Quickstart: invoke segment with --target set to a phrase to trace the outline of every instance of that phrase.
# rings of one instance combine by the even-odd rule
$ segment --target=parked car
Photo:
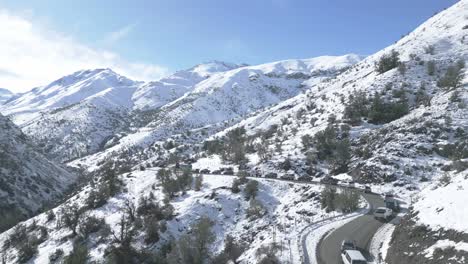
[[[393,213],[392,209],[384,207],[378,207],[374,212],[374,218],[378,219],[389,220],[391,217]]]
[[[275,178],[275,180],[278,176],[277,173],[269,173],[264,176],[267,178]]]
[[[355,188],[355,185],[354,181],[353,181],[343,180],[345,181],[340,181],[340,183],[339,184],[344,187],[351,188]]]
[[[227,168],[220,174],[225,175],[234,175],[234,173],[233,168],[229,168],[231,167]]]
[[[210,174],[210,170],[208,169],[202,169],[200,172],[200,173],[205,174]]]
[[[295,178],[294,174],[286,174],[284,175],[283,175],[279,178],[286,180],[294,180]]]
[[[261,171],[259,170],[251,170],[250,173],[250,177],[261,177]]]
[[[342,256],[342,260],[344,264],[367,264],[367,260],[365,258],[359,250],[346,250],[340,255]]]
[[[320,180],[320,183],[325,184],[333,185],[337,185],[338,184],[338,180],[329,176],[327,177],[325,177]]]
[[[314,179],[310,176],[308,175],[301,175],[303,176],[299,176],[297,180],[299,181],[303,181],[310,182]]]
[[[219,169],[217,170],[212,171],[212,174],[221,174],[221,170]]]
[[[372,193],[371,187],[369,186],[365,186],[364,189],[364,193]]]
[[[355,250],[357,247],[355,241],[346,239],[347,240],[343,240],[341,244],[341,250],[342,254],[345,250]]]

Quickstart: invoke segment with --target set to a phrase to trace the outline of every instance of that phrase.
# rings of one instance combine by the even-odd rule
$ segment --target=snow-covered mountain
[[[304,60],[290,60],[255,66],[235,65],[217,61],[198,65],[190,69],[178,72],[155,82],[143,83],[130,80],[108,69],[80,71],[53,82],[46,86],[37,88],[14,99],[1,107],[2,114],[9,115],[16,124],[20,125],[23,131],[34,139],[42,150],[53,158],[63,161],[78,158],[116,144],[125,134],[130,134],[130,141],[137,138],[153,141],[171,133],[184,131],[241,117],[254,111],[296,95],[308,86],[334,76],[361,59],[356,54],[336,57],[328,56]],[[129,131],[147,125],[134,135]],[[138,145],[138,142],[128,144]],[[250,104],[243,104],[248,100]]]
[[[143,110],[158,108],[168,103],[177,99],[186,93],[192,90],[195,85],[208,78],[215,73],[223,72],[238,68],[246,65],[238,65],[217,61],[215,61],[197,65],[194,67],[187,70],[179,71],[169,76],[153,82],[144,83],[134,94],[132,98],[136,109]]]
[[[21,126],[40,116],[41,111],[48,111],[65,107],[82,102],[84,100],[93,100],[93,103],[103,102],[106,106],[113,105],[119,107],[132,107],[126,94],[134,92],[138,83],[120,75],[109,69],[97,69],[89,70],[79,71],[59,79],[45,86],[35,88],[30,91],[25,93],[3,105],[1,110],[4,115],[13,116],[13,121],[17,124]]]
[[[141,83],[133,81],[118,74],[109,69],[97,69],[77,72],[59,79],[46,86],[36,88],[11,100],[1,107],[1,112],[10,116],[15,123],[21,127],[23,131],[35,141],[40,149],[49,156],[60,161],[72,159],[100,149],[106,141],[128,129],[129,119],[128,115],[133,106],[131,97]]]
[[[18,221],[30,216],[43,206],[59,198],[60,196],[73,181],[75,177],[60,167],[48,160],[42,155],[36,152],[28,138],[6,117],[0,115],[0,213],[3,217],[0,221],[0,230],[3,230]]]
[[[85,157],[84,161],[76,161],[87,164],[91,161],[96,162],[110,153],[120,152],[130,147],[145,147],[157,141],[163,141],[174,135],[189,133],[188,131],[215,126],[219,127],[238,122],[247,115],[295,96],[305,91],[310,87],[334,77],[363,58],[357,55],[351,54],[342,56],[325,56],[303,60],[288,60],[254,66],[246,66],[223,72],[214,73],[194,86],[191,91],[184,94],[177,99],[164,105],[155,111],[147,111],[143,113],[137,113],[140,119],[143,115],[148,121],[146,125],[140,128],[134,133],[120,139],[119,144],[93,156]]]
[[[0,105],[7,101],[13,96],[15,95],[10,91],[8,89],[0,88]]]
[[[395,230],[385,263],[464,263],[467,258],[467,232],[463,225],[468,219],[461,207],[462,196],[468,195],[465,185],[468,173],[468,108],[468,69],[465,65],[468,58],[468,1],[460,1],[453,6],[434,16],[394,44],[366,58],[342,74],[301,94],[246,119],[212,137],[221,139],[236,128],[243,127],[253,140],[254,150],[252,154],[248,153],[249,165],[257,171],[285,174],[318,176],[336,174],[338,178],[352,179],[362,183],[375,184],[372,188],[378,192],[391,192],[400,197],[408,197],[413,194],[413,202],[409,212]],[[399,62],[391,63],[392,54]]]
[[[237,127],[246,127],[247,134],[260,136],[266,131],[274,128],[274,136],[263,144],[269,145],[272,154],[271,163],[276,163],[288,156],[300,164],[306,161],[306,151],[316,155],[317,150],[313,144],[305,146],[302,137],[307,136],[312,137],[330,125],[334,125],[338,133],[344,129],[350,136],[353,154],[349,164],[349,170],[359,181],[376,181],[416,179],[423,176],[439,175],[442,164],[451,164],[450,158],[440,154],[439,149],[447,145],[459,145],[467,138],[459,131],[466,131],[468,126],[467,119],[467,68],[461,64],[468,59],[468,44],[466,22],[466,2],[462,1],[451,8],[433,17],[396,43],[366,58],[335,78],[317,85],[305,93],[284,101],[273,107],[246,119],[222,132],[218,136],[225,135],[227,131]],[[380,62],[382,57],[389,55],[392,51],[397,52],[401,63],[380,74],[376,65]],[[459,83],[454,87],[441,87],[440,81],[446,76],[449,68],[459,68]],[[390,105],[397,107],[408,108],[390,118],[378,120],[371,115],[392,112]],[[372,108],[374,94],[389,106],[386,110]],[[330,169],[328,162],[319,160],[316,170],[328,173]],[[358,113],[358,120],[351,120],[359,106],[365,110],[378,113]],[[281,143],[281,151],[273,151],[278,150],[272,142]],[[435,164],[439,164],[439,168],[430,170]],[[297,151],[301,147],[305,151]]]
[[[325,175],[370,185],[375,193],[392,192],[407,203],[408,212],[396,228],[385,255],[387,263],[463,263],[466,259],[467,231],[464,223],[468,222],[463,207],[468,169],[468,72],[465,63],[468,59],[468,1],[464,0],[434,16],[394,44],[364,59],[354,55],[283,61],[254,66],[234,65],[218,62],[203,64],[151,83],[125,82],[123,86],[104,87],[70,104],[52,104],[41,108],[40,100],[29,97],[34,109],[25,104],[20,109],[9,103],[2,111],[10,111],[12,118],[34,114],[22,127],[27,134],[33,135],[45,152],[54,152],[57,156],[80,157],[68,164],[95,172],[96,177],[57,208],[42,214],[0,235],[3,255],[9,263],[23,258],[34,261],[62,260],[65,255],[81,253],[85,244],[88,259],[97,261],[130,255],[133,260],[160,259],[163,251],[170,260],[189,239],[180,243],[169,243],[198,231],[192,224],[205,216],[211,219],[215,236],[209,248],[216,257],[228,243],[223,241],[228,234],[245,244],[237,258],[242,263],[258,263],[260,258],[271,253],[267,246],[273,241],[291,241],[277,248],[284,263],[283,248],[299,262],[300,229],[329,215],[319,203],[329,198],[320,196],[321,187],[259,179],[257,199],[243,200],[253,188],[248,180],[217,174],[245,173],[255,176],[282,177],[318,181]],[[190,162],[194,170],[211,170],[215,175],[191,178],[182,169]],[[31,240],[35,250],[25,250],[17,237]],[[100,80],[92,75],[84,79]],[[66,87],[78,87],[70,82]]]

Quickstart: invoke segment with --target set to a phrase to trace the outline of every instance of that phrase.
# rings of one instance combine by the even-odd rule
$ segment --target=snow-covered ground
[[[278,255],[283,261],[288,260],[290,247],[296,258],[298,249],[294,239],[299,236],[299,231],[312,222],[330,215],[320,210],[320,204],[317,199],[311,199],[319,196],[320,186],[261,179],[257,179],[260,183],[257,199],[267,208],[267,215],[257,220],[248,219],[245,212],[250,203],[244,199],[242,192],[237,194],[232,193],[230,189],[233,180],[233,176],[205,175],[202,191],[189,190],[185,195],[175,197],[171,203],[174,207],[176,217],[167,223],[168,230],[163,234],[161,242],[186,232],[188,226],[202,216],[207,216],[215,222],[213,229],[216,235],[216,241],[212,246],[212,252],[219,252],[223,247],[225,235],[229,234],[238,240],[248,242],[248,249],[240,258],[243,263],[257,263],[256,250],[262,246],[275,242],[282,244],[284,254]],[[126,192],[113,197],[102,207],[87,212],[87,214],[103,217],[112,229],[117,228],[124,207],[127,200],[137,203],[139,197],[153,193],[157,201],[161,201],[164,196],[157,185],[156,174],[157,170],[149,169],[145,171],[136,171],[122,175],[125,183]],[[49,238],[38,246],[38,254],[32,259],[38,263],[47,262],[49,255],[59,248],[63,250],[65,255],[71,251],[72,247],[71,231],[66,228],[57,228],[55,221],[48,221],[45,213],[23,223],[26,227],[35,221],[37,225],[47,227]],[[96,260],[102,259],[105,245],[97,244],[91,245],[90,252],[91,257]],[[90,190],[89,186],[66,202],[68,204],[72,203],[83,204]],[[16,254],[14,248],[5,251],[7,261],[14,261]],[[0,235],[0,244],[4,244],[13,229]],[[143,245],[141,233],[135,243],[138,247]],[[56,215],[61,210],[61,206],[54,209]],[[287,243],[291,239],[291,244]]]
[[[457,242],[459,243],[446,239],[444,240],[440,240],[438,241],[433,245],[424,251],[424,254],[425,252],[427,258],[432,258],[435,250],[438,249],[445,249],[452,248],[457,251],[463,251],[468,252],[468,243],[464,242]],[[464,262],[464,259],[460,261]]]
[[[417,219],[418,224],[428,225],[433,230],[438,230],[439,228],[455,230],[461,232],[468,233],[468,210],[465,210],[468,194],[468,170],[464,171],[459,173],[447,173],[449,179],[447,183],[442,181],[438,182],[434,182],[431,186],[421,191],[418,195],[418,199],[414,204],[414,210],[418,212]],[[444,177],[442,174],[440,178]]]

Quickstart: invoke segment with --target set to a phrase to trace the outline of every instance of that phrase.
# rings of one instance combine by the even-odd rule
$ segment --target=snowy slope
[[[195,85],[191,91],[186,93],[179,98],[163,106],[156,111],[149,111],[149,123],[134,133],[122,138],[120,144],[98,155],[104,158],[109,153],[121,151],[129,147],[139,146],[144,147],[157,141],[166,139],[175,134],[182,134],[194,129],[227,123],[234,123],[239,121],[247,115],[271,105],[276,104],[303,92],[309,87],[335,76],[360,60],[360,56],[351,54],[342,56],[326,56],[303,60],[289,60],[253,66],[246,66],[223,72],[214,73],[208,78]],[[96,157],[87,157],[83,163],[96,162]]]
[[[10,91],[8,89],[0,88],[0,105],[7,101],[12,97],[15,95]]]
[[[13,121],[20,126],[39,116],[40,111],[47,111],[68,106],[99,95],[107,102],[121,106],[132,107],[129,100],[123,101],[119,95],[110,94],[105,90],[122,88],[125,94],[127,89],[136,89],[138,83],[131,80],[116,73],[109,69],[96,69],[94,70],[87,70],[79,71],[59,79],[45,86],[35,88],[30,91],[25,93],[11,101],[1,107],[1,110],[4,115],[10,115],[14,116]]]
[[[458,60],[468,60],[467,17],[468,5],[465,0],[433,17],[396,43],[366,58],[335,78],[327,80],[314,86],[304,94],[301,94],[242,121],[234,127],[246,127],[248,135],[259,135],[275,125],[278,129],[273,138],[263,144],[269,144],[273,156],[269,163],[278,163],[287,157],[298,162],[299,167],[303,166],[306,158],[303,151],[298,151],[302,146],[301,138],[305,135],[313,136],[318,132],[323,130],[330,124],[335,124],[338,128],[347,121],[342,117],[350,96],[362,91],[367,97],[379,92],[386,101],[397,101],[398,92],[403,94],[409,106],[409,113],[394,121],[381,124],[370,124],[364,117],[360,125],[350,126],[352,154],[348,170],[357,180],[378,182],[401,179],[406,182],[418,182],[421,177],[439,176],[444,165],[449,166],[452,162],[449,158],[438,154],[440,148],[448,144],[457,144],[466,140],[466,136],[456,131],[468,131],[468,110],[464,106],[468,101],[467,74],[457,89],[447,89],[438,87],[437,82],[445,73],[446,69]],[[380,74],[376,70],[375,65],[383,55],[389,54],[392,50],[397,51],[406,70],[403,74],[396,68]],[[418,93],[422,93],[430,97],[430,103],[422,104],[417,102]],[[319,162],[314,169],[328,173],[329,169],[327,162]],[[427,67],[428,61],[433,61],[437,69],[433,75],[428,74]],[[281,144],[281,152],[274,151],[274,144]],[[223,131],[216,136],[223,136],[227,131]],[[466,73],[468,68],[464,67],[461,72]]]
[[[266,216],[256,219],[249,219],[246,211],[250,204],[243,196],[243,192],[234,194],[230,189],[234,177],[217,175],[205,175],[203,187],[200,191],[190,190],[185,194],[174,198],[171,203],[174,208],[174,218],[166,223],[168,229],[161,233],[160,241],[145,246],[144,239],[145,233],[138,230],[133,246],[138,249],[146,248],[156,250],[169,240],[189,232],[189,225],[202,216],[207,216],[215,223],[212,229],[215,233],[216,239],[210,246],[210,250],[214,255],[224,248],[224,239],[228,234],[232,236],[238,241],[248,242],[246,250],[240,258],[242,262],[248,264],[258,263],[258,256],[254,253],[262,246],[291,237],[298,236],[298,232],[311,222],[330,215],[320,209],[320,204],[317,195],[320,190],[319,186],[272,181],[259,179],[259,192],[257,198],[265,207],[267,211]],[[104,218],[114,232],[118,232],[120,219],[125,210],[125,205],[129,200],[137,206],[141,197],[148,197],[151,193],[155,198],[155,202],[162,204],[164,196],[156,178],[157,169],[142,171],[136,171],[122,175],[127,191],[109,199],[107,203],[98,208],[86,210],[86,214]],[[50,255],[58,248],[62,249],[65,256],[71,251],[74,238],[70,230],[63,226],[57,225],[61,208],[68,204],[75,203],[83,207],[90,190],[90,186],[86,186],[83,190],[68,200],[62,205],[54,209],[56,219],[49,221],[46,212],[22,224],[29,227],[34,221],[37,226],[43,226],[47,229],[49,236],[39,244],[37,253],[33,256],[32,261],[39,263],[47,262]],[[90,252],[90,261],[103,261],[105,249],[116,243],[111,236],[98,239],[91,236],[88,241]],[[2,253],[8,263],[13,263],[19,257],[16,249],[7,246],[7,237],[16,230],[12,229],[0,235],[0,246],[6,249]],[[297,257],[297,243],[290,243],[291,248]],[[289,259],[289,255],[285,254],[281,260],[285,261]],[[290,249],[285,245],[285,251]]]
[[[102,69],[79,71],[55,81],[47,86],[36,88],[31,91],[21,95],[0,108],[1,112],[10,116],[15,123],[21,126],[22,130],[36,142],[43,152],[52,158],[62,161],[66,161],[96,152],[104,147],[115,144],[117,140],[129,131],[131,124],[132,116],[138,119],[139,111],[157,108],[181,96],[199,82],[207,78],[213,73],[232,69],[239,66],[220,62],[212,62],[205,64],[200,64],[188,70],[181,71],[155,82],[144,83],[130,80],[108,69]],[[133,115],[133,109],[139,110]]]
[[[468,233],[468,227],[466,224],[468,217],[468,212],[462,209],[465,205],[468,194],[468,170],[463,171],[463,172],[448,174],[449,182],[435,182],[429,187],[419,193],[417,200],[414,204],[414,210],[418,212],[417,217],[417,223],[420,224],[429,226],[432,230],[438,230],[441,228],[448,230],[449,229],[461,232]]]
[[[73,181],[76,178],[63,169],[48,160],[42,155],[36,152],[26,136],[6,117],[0,115],[0,212],[2,219],[0,229],[4,229],[11,219],[11,221],[18,220],[35,212],[44,205],[58,198]]]
[[[128,115],[133,106],[131,98],[140,83],[128,79],[108,69],[97,69],[77,72],[53,82],[47,86],[36,88],[10,101],[0,108],[3,113],[10,115],[13,121],[21,127],[23,131],[34,140],[42,151],[50,157],[62,161],[76,158],[98,150],[111,138],[117,136],[128,128],[129,119]]]
[[[189,69],[180,71],[179,71],[167,77],[165,77],[157,81],[145,83],[139,87],[132,97],[135,109],[146,110],[160,107],[172,101],[177,99],[187,92],[191,91],[196,84],[208,78],[215,73],[228,71],[240,67],[240,65],[231,64],[217,61],[201,64]]]

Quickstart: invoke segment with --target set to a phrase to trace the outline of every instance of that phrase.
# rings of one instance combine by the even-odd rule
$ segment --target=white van
[[[383,219],[388,221],[392,216],[393,212],[391,209],[384,207],[378,207],[374,212],[374,217],[377,219]]]
[[[367,260],[364,257],[360,251],[356,250],[346,250],[342,253],[342,257],[343,263],[348,264],[367,264]]]

